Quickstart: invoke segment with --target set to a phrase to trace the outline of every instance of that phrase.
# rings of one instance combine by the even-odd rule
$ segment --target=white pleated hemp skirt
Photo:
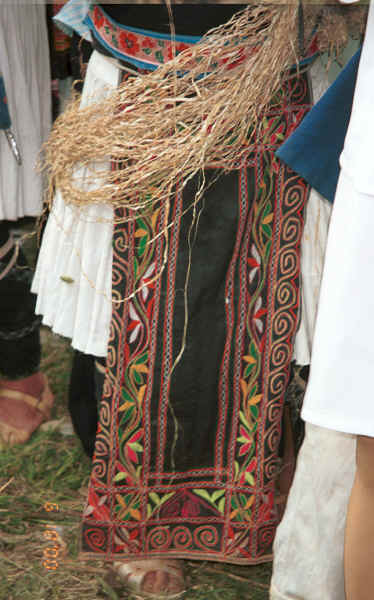
[[[61,194],[57,192],[54,204],[48,219],[44,234],[32,288],[37,295],[36,313],[43,316],[43,324],[50,326],[54,332],[71,339],[72,346],[79,351],[97,356],[106,356],[111,314],[112,239],[113,229],[113,210],[110,206],[94,205],[81,209],[66,205]],[[103,98],[119,85],[120,69],[108,59],[94,51],[88,65],[82,97],[81,106],[86,106],[89,102]],[[94,166],[98,171],[110,169],[110,161]],[[79,180],[85,172],[79,171]],[[92,180],[88,185],[94,187]]]

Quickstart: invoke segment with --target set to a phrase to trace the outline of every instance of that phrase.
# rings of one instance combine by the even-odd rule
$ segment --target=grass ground
[[[62,430],[36,432],[28,444],[0,452],[0,600],[53,600],[136,599],[124,590],[102,562],[93,560],[83,561],[77,560],[80,521],[90,469],[89,461],[81,449],[79,442],[69,429],[66,401],[66,395],[71,359],[71,351],[67,342],[43,329],[43,370],[47,373],[56,397],[56,402],[52,419],[62,421]],[[185,567],[190,589],[185,600],[264,600],[268,598],[268,586],[271,566],[242,567],[212,563],[188,562]],[[56,563],[52,562],[53,555],[57,552]],[[55,545],[59,550],[50,550]],[[52,537],[47,531],[54,531]],[[50,560],[44,563],[49,554]],[[45,565],[57,568],[48,569]]]
[[[82,450],[78,438],[72,433],[66,406],[66,399],[72,354],[69,343],[44,328],[42,334],[43,352],[42,369],[48,376],[56,399],[52,419],[60,426],[54,430],[36,432],[27,444],[9,449],[0,449],[0,600],[93,600],[97,599],[122,600],[136,600],[135,596],[129,595],[103,562],[94,560],[84,561],[78,560],[79,530],[90,470],[90,462]],[[186,575],[189,588],[184,600],[267,600],[271,566],[244,567],[206,562],[186,562]],[[31,262],[35,255],[35,244],[32,238],[25,242],[26,252]],[[30,225],[26,225],[26,231],[30,229]]]

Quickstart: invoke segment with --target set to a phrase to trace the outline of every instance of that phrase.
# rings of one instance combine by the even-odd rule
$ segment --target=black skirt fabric
[[[8,379],[19,379],[30,375],[38,371],[41,357],[40,336],[40,318],[35,315],[36,296],[30,292],[32,276],[32,271],[28,266],[27,261],[21,248],[16,248],[11,233],[11,223],[3,221],[0,225],[0,362],[0,377]]]
[[[111,560],[131,560],[135,558],[167,557],[199,559],[251,564],[270,560],[273,538],[279,518],[275,501],[283,400],[288,381],[299,308],[299,253],[303,224],[303,210],[309,189],[303,180],[278,161],[274,153],[311,107],[306,75],[290,79],[267,114],[262,135],[251,148],[243,166],[227,174],[208,169],[205,174],[209,185],[197,208],[198,220],[188,208],[194,200],[197,180],[172,196],[169,216],[163,208],[148,216],[115,226],[112,286],[115,298],[132,298],[124,303],[114,303],[105,383],[88,500],[83,524],[82,550],[85,555],[106,557]],[[171,225],[167,243],[161,232],[166,218]],[[175,362],[182,347],[187,313],[188,317],[184,350],[179,361]],[[165,251],[168,258],[162,271]]]

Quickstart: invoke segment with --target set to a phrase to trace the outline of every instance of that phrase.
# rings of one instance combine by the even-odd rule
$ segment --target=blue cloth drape
[[[0,129],[9,129],[11,125],[11,121],[8,106],[5,87],[4,80],[2,76],[0,76]]]
[[[319,101],[308,114],[296,130],[278,150],[277,156],[301,176],[324,197],[333,203],[340,170],[339,159],[342,151],[350,119],[361,52],[361,48],[352,58],[334,82]]]

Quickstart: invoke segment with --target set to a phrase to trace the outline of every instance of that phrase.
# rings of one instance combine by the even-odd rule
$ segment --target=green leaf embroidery
[[[201,497],[205,499],[210,503],[212,503],[212,501],[210,495],[207,490],[203,489],[193,489],[194,493]]]
[[[223,499],[222,497],[218,504],[218,509],[221,514],[224,514],[225,504],[226,501],[225,496]]]
[[[270,254],[272,243],[270,240],[266,245],[265,250],[265,255],[266,259],[268,259]]]
[[[157,493],[153,492],[150,492],[149,495],[150,499],[152,500],[155,505],[159,505],[161,502],[160,498]]]
[[[166,502],[169,498],[175,495],[175,492],[170,492],[166,494],[161,498],[160,505],[161,505]]]
[[[237,441],[243,444],[247,444],[249,440],[243,436],[240,436]]]
[[[262,225],[263,232],[270,238],[272,235],[272,230],[270,226],[266,224]]]
[[[139,257],[142,257],[145,251],[147,243],[147,236],[144,236],[140,241],[138,247],[138,253]]]
[[[254,396],[256,396],[257,392],[257,384],[255,384],[252,388],[249,395],[249,399],[250,399]]]
[[[231,508],[235,510],[236,509],[238,508],[238,504],[234,495],[231,499]]]
[[[240,420],[246,428],[250,429],[250,425],[243,411],[240,411]]]
[[[212,494],[211,499],[214,503],[215,502],[223,495],[225,494],[225,490],[217,490]]]
[[[249,484],[249,485],[253,486],[255,483],[255,481],[252,473],[246,472],[245,475],[245,479]]]
[[[156,51],[155,54],[155,56],[158,61],[159,62],[163,64],[164,63],[164,59],[163,55],[161,51]]]
[[[134,371],[134,378],[136,382],[136,383],[141,384],[143,381],[141,376],[138,372],[134,370],[133,373]]]
[[[128,444],[131,449],[137,452],[143,452],[143,448],[142,445],[137,442],[133,442]]]
[[[248,364],[244,372],[244,378],[248,378],[254,366],[254,364]]]
[[[132,403],[134,402],[133,398],[127,393],[125,389],[122,389],[121,393],[122,397],[123,400],[128,401]]]
[[[137,280],[138,270],[138,262],[136,258],[134,256],[134,274],[135,280]]]
[[[257,360],[258,355],[256,347],[254,343],[252,342],[251,341],[250,348],[250,355],[254,357]]]
[[[130,420],[133,412],[134,411],[134,407],[131,407],[125,411],[124,412],[123,414],[120,422],[121,426],[123,425]]]

